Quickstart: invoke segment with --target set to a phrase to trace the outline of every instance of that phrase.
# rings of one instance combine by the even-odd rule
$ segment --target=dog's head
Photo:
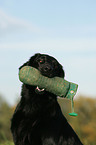
[[[38,53],[36,54],[29,59],[29,61],[28,61],[22,65],[19,69],[20,69],[24,66],[31,66],[39,70],[41,74],[45,76],[50,78],[55,77],[60,77],[64,78],[65,74],[61,64],[54,58],[51,56],[43,54]],[[40,91],[38,87],[37,89]]]
[[[21,70],[22,67],[28,65],[26,66],[31,66],[39,70],[41,74],[45,76],[50,78],[54,77],[58,76],[56,77],[60,77],[64,78],[65,74],[61,64],[54,58],[51,56],[43,54],[38,53],[36,54],[30,58],[28,62],[24,63],[20,68]]]

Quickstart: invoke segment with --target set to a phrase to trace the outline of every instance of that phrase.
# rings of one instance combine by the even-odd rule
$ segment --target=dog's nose
[[[48,65],[43,68],[44,72],[48,72],[52,70],[52,67]]]

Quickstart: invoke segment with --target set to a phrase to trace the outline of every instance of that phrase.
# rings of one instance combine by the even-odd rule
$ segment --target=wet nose
[[[47,65],[43,68],[44,72],[47,72],[52,71],[52,67],[48,65]]]

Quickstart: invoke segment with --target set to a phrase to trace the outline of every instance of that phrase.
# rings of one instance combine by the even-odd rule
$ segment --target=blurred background
[[[15,1],[11,0],[4,0],[0,2],[0,143],[5,143],[13,140],[10,131],[10,119],[14,111],[15,107],[17,103],[20,98],[21,85],[22,85],[18,78],[18,68],[24,63],[33,55],[36,53],[41,53],[48,54],[56,58],[62,65],[65,71],[66,76],[65,77],[67,80],[78,84],[79,88],[77,93],[74,99],[75,103],[75,113],[77,110],[78,116],[77,118],[67,116],[70,109],[70,102],[66,100],[58,100],[61,106],[63,112],[66,117],[80,138],[84,145],[96,145],[96,117],[95,113],[96,109],[96,1],[94,0],[80,0],[82,1],[72,0],[67,1],[63,0],[50,0],[46,1],[42,0],[26,0],[19,0]],[[11,145],[11,142],[9,144]]]

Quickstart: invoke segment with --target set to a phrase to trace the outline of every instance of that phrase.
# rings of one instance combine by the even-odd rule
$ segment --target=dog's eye
[[[41,64],[45,63],[45,57],[41,56],[43,57],[39,58],[39,63]]]
[[[40,59],[39,61],[41,65],[42,64],[45,62],[44,59]]]

